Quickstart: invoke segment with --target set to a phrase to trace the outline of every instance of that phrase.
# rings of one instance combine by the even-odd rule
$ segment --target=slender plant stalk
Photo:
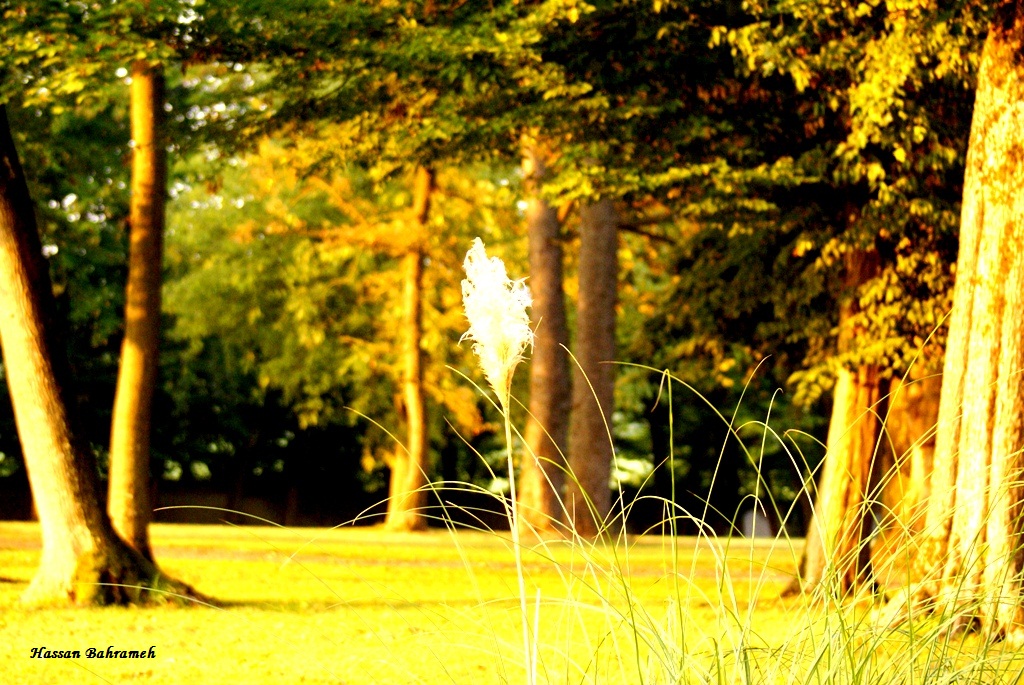
[[[511,503],[505,506],[510,526],[516,566],[522,623],[524,659],[528,685],[536,685],[536,657],[531,647],[529,619],[522,562],[522,551],[519,528],[519,513],[515,483],[510,410],[512,378],[516,366],[523,360],[526,348],[532,346],[534,338],[526,309],[532,305],[529,290],[521,280],[513,281],[509,279],[503,262],[498,258],[489,258],[481,241],[478,237],[467,254],[464,264],[467,277],[462,283],[464,307],[471,327],[461,338],[472,340],[486,379],[499,399],[504,419]]]
[[[518,523],[519,518],[518,512],[512,444],[511,421],[508,410],[510,403],[510,396],[504,404],[504,421],[510,489],[511,506],[506,505],[506,512],[509,518],[517,576],[521,614],[525,665],[528,685],[536,685],[536,659],[531,646],[527,601],[525,590],[525,581],[522,562],[522,554],[521,541]]]

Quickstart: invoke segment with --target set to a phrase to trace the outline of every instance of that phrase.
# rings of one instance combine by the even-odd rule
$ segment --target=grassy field
[[[218,600],[219,607],[26,610],[16,602],[38,563],[38,527],[25,523],[0,523],[0,683],[26,683],[526,683],[517,581],[510,543],[503,535],[474,531],[397,534],[369,528],[327,530],[215,526],[153,525],[152,538],[161,567]],[[844,609],[777,596],[794,571],[799,550],[787,541],[672,539],[652,536],[593,546],[560,542],[536,545],[525,552],[525,576],[531,625],[537,626],[538,681],[544,683],[700,683],[769,682],[822,683],[1015,682],[1022,662],[975,636],[951,638],[929,633],[927,628],[873,631],[867,621],[870,601]],[[121,649],[155,649],[156,659],[30,659],[31,648],[105,650],[109,644]]]

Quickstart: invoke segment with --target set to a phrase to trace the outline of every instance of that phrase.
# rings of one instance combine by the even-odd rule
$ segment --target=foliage
[[[941,321],[949,307],[963,171],[975,73],[988,10],[976,3],[957,3],[939,8],[927,3],[863,3],[855,7],[824,7],[815,3],[751,3],[752,22],[744,28],[718,32],[750,72],[788,75],[798,93],[815,93],[821,118],[838,120],[840,134],[823,150],[831,160],[830,184],[853,189],[854,204],[847,208],[848,226],[831,241],[819,241],[821,266],[837,265],[841,254],[851,249],[876,249],[883,260],[880,274],[858,292],[862,313],[849,324],[865,332],[870,344],[840,363],[876,362],[898,375],[923,351],[926,363],[933,368],[945,341]]]
[[[395,294],[401,290],[398,262],[410,238],[404,219],[410,199],[404,183],[374,184],[361,174],[311,175],[297,151],[266,143],[258,154],[234,160],[213,190],[184,186],[172,206],[173,221],[168,237],[167,311],[174,317],[173,334],[197,360],[206,346],[225,350],[236,373],[254,379],[253,401],[264,402],[271,391],[297,416],[300,430],[313,426],[357,425],[365,469],[375,470],[398,445],[360,417],[394,432],[400,419],[396,402],[401,369],[395,345],[402,319]],[[485,430],[479,401],[446,366],[450,364],[471,374],[474,365],[458,342],[464,323],[460,305],[461,250],[471,235],[495,236],[496,224],[507,228],[517,216],[510,193],[499,182],[469,171],[442,174],[427,242],[425,322],[425,389],[430,401],[445,411],[432,413],[431,438],[441,451],[452,454],[445,444],[461,440],[444,428],[447,421],[468,439]],[[462,466],[441,467],[450,474],[467,473]],[[192,395],[185,385],[177,390],[186,403]],[[220,304],[214,311],[207,304],[212,298]]]
[[[494,443],[492,413],[446,366],[472,376],[474,366],[459,346],[458,257],[477,235],[519,267],[526,262],[519,228],[517,165],[523,133],[552,149],[545,194],[565,220],[571,299],[575,209],[599,197],[615,197],[623,219],[618,344],[623,362],[670,370],[720,407],[737,407],[736,423],[763,420],[820,435],[825,397],[838,366],[874,362],[898,376],[913,362],[935,368],[941,356],[954,257],[963,159],[979,45],[992,11],[985,3],[870,2],[834,6],[802,0],[744,2],[595,0],[386,2],[310,0],[295,3],[156,0],[107,4],[7,2],[1,32],[3,87],[31,178],[69,332],[70,348],[93,450],[103,457],[122,306],[127,138],[124,80],[133,59],[166,63],[174,172],[168,254],[168,333],[161,405],[174,420],[158,419],[157,471],[222,455],[249,453],[250,466],[272,472],[280,439],[298,451],[289,435],[342,432],[340,451],[365,464],[367,487],[379,486],[379,467],[396,444],[346,406],[393,430],[402,419],[396,400],[397,258],[409,244],[407,174],[417,166],[433,167],[440,180],[427,245],[425,330],[426,390],[438,418],[430,428],[442,475],[483,483],[491,479],[456,433],[489,454]],[[697,399],[677,404],[673,473],[698,508],[721,452],[737,468],[736,481],[717,480],[724,523],[757,481],[740,448],[706,426],[727,426]],[[655,371],[623,371],[618,389],[617,440],[630,457],[655,467],[668,453]],[[844,255],[870,249],[879,255],[879,274],[853,293],[841,285]],[[839,303],[856,297],[861,312],[848,322],[865,344],[839,355]],[[772,489],[793,490],[798,477],[780,453],[772,453]],[[14,454],[13,429],[0,425],[0,452]],[[666,474],[655,471],[645,487],[667,493]]]
[[[647,320],[627,353],[632,361],[675,370],[706,395],[721,398],[722,368],[740,368],[745,379],[758,366],[768,397],[788,379],[796,395],[774,397],[771,405],[795,427],[816,425],[812,415],[803,420],[789,410],[790,401],[810,410],[830,386],[838,365],[880,364],[885,373],[901,374],[914,362],[934,369],[940,361],[955,258],[960,185],[969,118],[972,65],[971,28],[958,29],[943,11],[938,18],[918,8],[910,12],[881,3],[848,10],[798,2],[709,9],[697,3],[666,3],[660,37],[704,34],[712,49],[731,48],[737,67],[718,62],[711,84],[698,80],[710,71],[694,69],[695,117],[721,117],[719,126],[705,125],[699,155],[677,143],[674,171],[654,205],[670,208],[659,234],[673,239],[652,262],[668,264],[647,300]],[[842,286],[843,254],[867,248],[880,254],[879,274],[853,293]],[[861,346],[837,355],[838,303],[857,298],[861,312],[843,324],[857,330]],[[682,65],[673,75],[684,94],[687,72]],[[669,21],[671,11],[691,13],[685,21]],[[712,416],[680,432],[690,437]],[[904,66],[894,69],[891,61],[900,49]]]

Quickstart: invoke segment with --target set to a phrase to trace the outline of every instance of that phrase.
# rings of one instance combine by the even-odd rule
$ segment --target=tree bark
[[[108,507],[114,528],[125,541],[148,559],[153,559],[147,530],[151,518],[150,487],[150,433],[152,400],[157,380],[160,329],[162,246],[165,218],[167,172],[167,154],[163,127],[164,79],[160,66],[137,61],[132,70],[131,99],[131,125],[134,144],[133,153],[129,229],[129,257],[126,294],[125,325],[112,421]]]
[[[873,565],[877,573],[902,579],[906,577],[908,555],[912,555],[912,538],[923,530],[924,516],[929,492],[935,442],[935,432],[941,389],[941,375],[924,373],[921,366],[915,365],[906,378],[893,378],[889,387],[888,415],[885,421],[882,456],[884,461],[880,486],[881,510],[879,534],[873,547]]]
[[[425,235],[434,181],[432,171],[421,167],[415,174],[411,229],[415,234],[413,245],[403,258],[402,265],[404,287],[403,296],[404,323],[402,349],[403,367],[402,388],[407,427],[406,451],[397,450],[393,458],[386,526],[391,529],[412,531],[425,529],[427,525],[426,513],[429,458],[429,449],[426,412],[422,382],[422,288]]]
[[[575,355],[578,366],[574,369],[570,431],[569,468],[566,491],[566,506],[570,524],[576,533],[585,537],[594,537],[605,530],[611,501],[609,485],[613,452],[610,431],[614,397],[614,369],[617,274],[617,214],[610,199],[581,208],[578,313]]]
[[[191,588],[163,576],[154,565],[124,543],[115,532],[101,503],[100,488],[95,465],[74,432],[66,383],[68,371],[61,347],[54,338],[54,303],[48,270],[44,259],[26,182],[14,147],[4,107],[0,106],[0,345],[25,462],[42,530],[42,551],[39,569],[22,598],[28,603],[120,603],[164,600],[168,591],[182,597],[195,595]]]
[[[1020,382],[1024,359],[1024,165],[1024,62],[1024,7],[1017,1],[1002,4],[987,38],[982,54],[966,165],[958,261],[946,353],[931,488],[916,570],[921,579],[911,596],[912,607],[921,606],[954,618],[955,626],[977,625],[990,634],[1005,637],[1016,643],[1024,641],[1021,578],[1024,562],[1021,540],[1021,516],[1024,509],[1024,383]],[[906,609],[898,604],[889,611]]]
[[[840,368],[837,374],[832,412],[826,444],[826,452],[812,518],[808,527],[799,578],[787,589],[787,593],[812,590],[823,585],[838,596],[844,596],[859,585],[871,581],[870,550],[866,537],[870,526],[871,489],[874,485],[872,476],[879,442],[882,418],[885,414],[885,396],[882,392],[878,366],[864,365],[854,369]],[[878,266],[875,253],[855,252],[848,257],[846,267],[846,284],[852,295],[841,307],[839,351],[851,351],[858,334],[847,323],[857,313],[856,289],[873,275]]]
[[[563,251],[560,239],[557,212],[540,195],[540,182],[545,173],[543,154],[535,145],[526,144],[523,167],[527,190],[527,206],[525,214],[529,244],[529,281],[532,295],[531,322],[535,335],[530,371],[529,415],[524,434],[527,452],[522,460],[517,491],[520,527],[542,536],[559,532],[563,518],[561,494],[566,466],[565,457],[568,445],[569,419],[572,401],[567,348],[568,338],[563,280]]]

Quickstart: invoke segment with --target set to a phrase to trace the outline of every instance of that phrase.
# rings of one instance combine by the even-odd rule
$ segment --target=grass
[[[163,568],[223,602],[223,607],[27,610],[16,602],[38,563],[38,527],[29,523],[0,523],[0,672],[4,683],[469,683],[522,683],[525,679],[517,572],[508,535],[471,531],[400,534],[371,528],[309,529],[154,524],[151,537]],[[543,683],[890,683],[1015,682],[1022,660],[973,636],[941,639],[925,625],[916,633],[872,630],[867,621],[871,607],[855,604],[843,609],[777,597],[795,569],[799,548],[784,540],[716,540],[647,536],[589,546],[559,542],[524,548],[523,577],[531,597],[531,623],[538,627],[538,680]],[[127,649],[156,647],[156,660],[29,659],[30,648],[83,649],[109,645]]]
[[[522,682],[522,669],[517,579],[508,539],[476,531],[397,534],[374,529],[302,530],[217,526],[153,525],[152,538],[163,568],[224,602],[224,608],[26,610],[16,600],[36,568],[38,529],[33,523],[0,523],[0,567],[7,582],[0,583],[0,638],[4,645],[3,682],[46,683],[91,682],[194,683],[197,678],[223,683],[346,683]],[[530,588],[540,588],[541,661],[547,670],[545,680],[576,682],[598,676],[601,682],[629,682],[630,663],[589,663],[601,643],[628,640],[630,631],[608,611],[626,609],[617,563],[609,549],[596,549],[585,558],[572,547],[550,545],[524,553],[524,575]],[[666,587],[673,582],[663,539],[645,538],[630,543],[628,586],[634,601],[667,606]],[[76,663],[28,658],[30,647],[44,645],[52,649],[83,649],[111,644],[129,647],[155,644],[159,657],[151,662],[80,660]],[[680,564],[695,563],[698,592],[716,596],[715,552],[708,546],[680,540]],[[739,573],[770,558],[774,546],[760,542],[735,551],[729,567]],[[700,623],[718,620],[711,605],[693,615]],[[780,584],[789,578],[779,570],[770,582]]]

